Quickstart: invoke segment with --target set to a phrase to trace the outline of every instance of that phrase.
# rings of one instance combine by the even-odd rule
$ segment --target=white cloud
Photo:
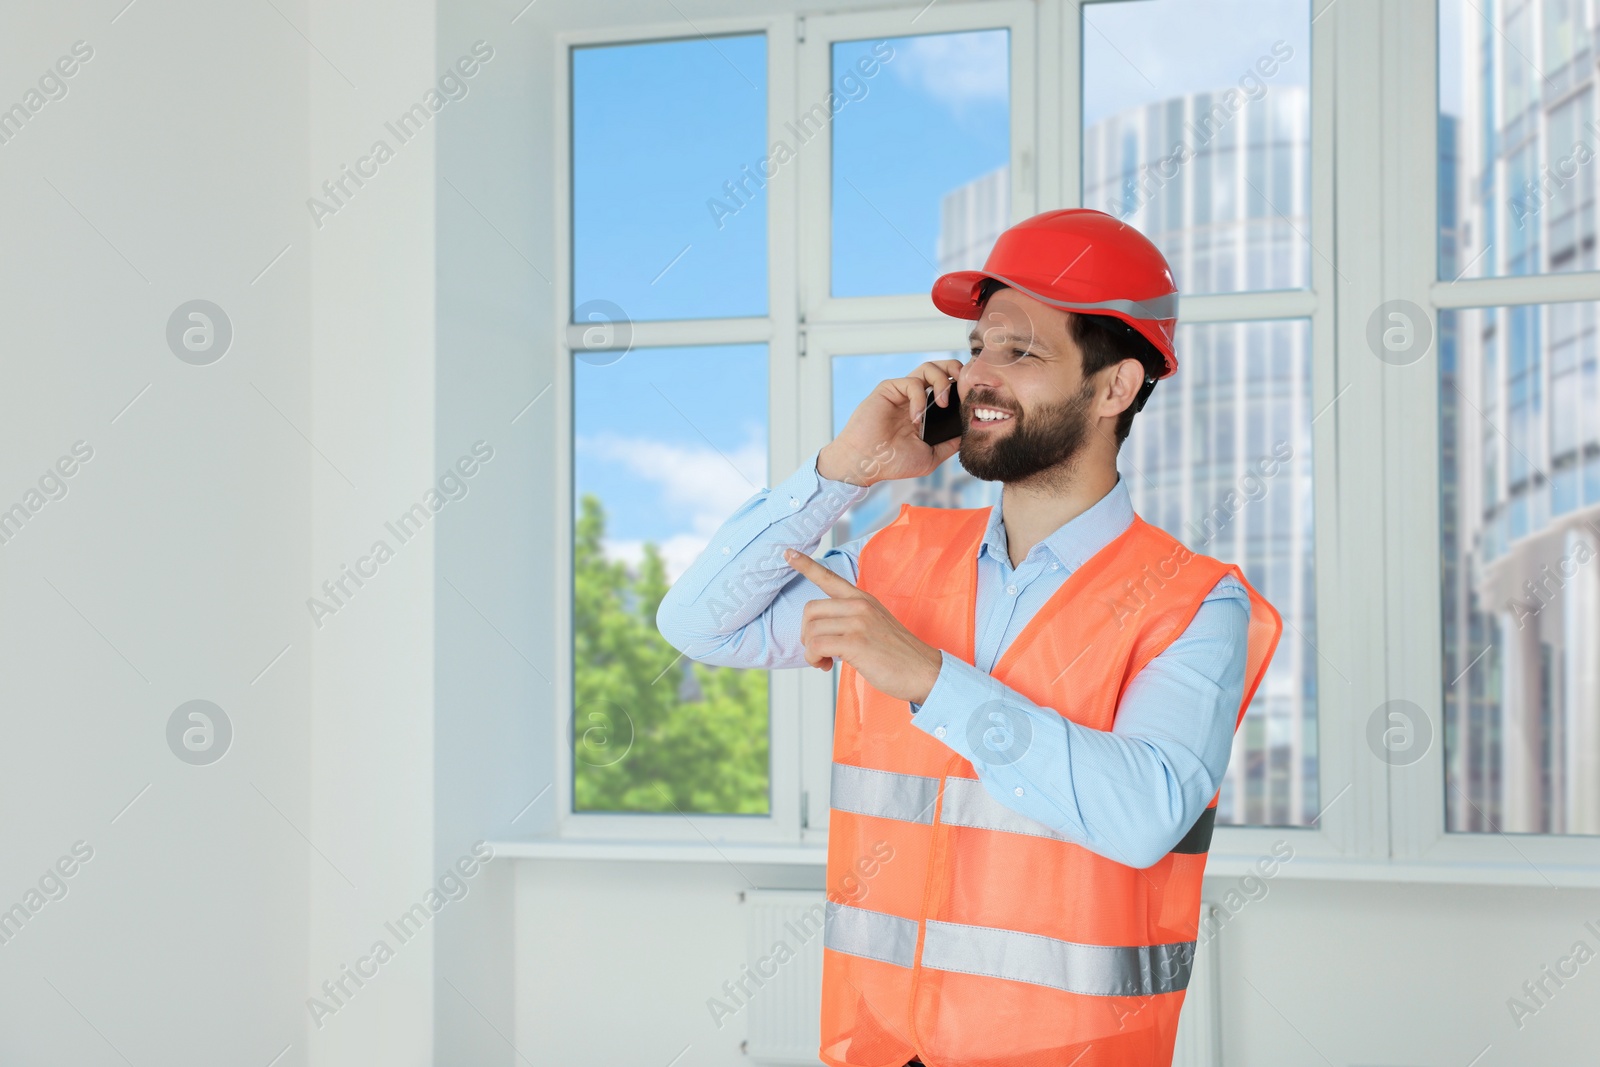
[[[896,45],[895,56],[886,65],[900,79],[959,111],[975,102],[1007,99],[1009,92],[1009,60],[1005,33],[984,32],[940,34],[912,38]]]
[[[610,432],[580,437],[578,444],[590,458],[601,458],[620,463],[637,476],[660,485],[665,503],[690,510],[697,518],[706,517],[712,531],[745,500],[765,486],[767,461],[765,444],[753,438],[735,450],[716,450],[708,446],[685,447],[647,438],[635,438]]]
[[[578,445],[589,457],[606,459],[622,465],[638,477],[660,487],[660,502],[678,515],[686,514],[689,530],[658,541],[670,581],[674,581],[700,553],[724,520],[749,498],[766,486],[767,460],[765,442],[753,437],[737,449],[720,451],[707,446],[688,447],[611,433],[579,437]],[[605,539],[606,557],[624,561],[636,567],[643,557],[641,540]]]
[[[1262,57],[1272,58],[1276,41],[1289,43],[1295,55],[1264,82],[1274,87],[1309,84],[1309,17],[1303,0],[1210,0],[1200,5],[1188,0],[1146,0],[1140,3],[1113,3],[1084,6],[1084,123],[1089,126],[1126,109],[1199,91],[1224,91],[1237,85]]]
[[[657,546],[661,554],[669,585],[675,582],[698,557],[709,542],[709,538],[692,534],[677,534],[668,538]],[[644,561],[643,540],[616,540],[607,538],[603,541],[602,546],[605,557],[610,561],[626,563],[636,574]]]

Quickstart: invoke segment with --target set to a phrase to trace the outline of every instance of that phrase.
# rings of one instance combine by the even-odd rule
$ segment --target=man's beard
[[[992,430],[993,441],[979,443],[975,435],[964,435],[958,455],[962,467],[976,479],[1006,483],[1020,482],[1059,465],[1064,472],[1070,469],[1070,462],[1081,449],[1090,430],[1087,412],[1095,392],[1092,382],[1086,380],[1081,390],[1073,397],[1039,409],[1028,415],[1013,410],[1010,431]],[[969,394],[964,400],[963,418],[970,424],[977,421],[972,412],[973,406],[993,404],[992,398],[984,394]]]

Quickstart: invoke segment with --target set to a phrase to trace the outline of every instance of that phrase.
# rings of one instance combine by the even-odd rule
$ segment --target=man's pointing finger
[[[857,597],[863,595],[860,590],[846,579],[808,555],[792,549],[785,549],[784,558],[792,567],[807,577],[823,591],[831,597]]]

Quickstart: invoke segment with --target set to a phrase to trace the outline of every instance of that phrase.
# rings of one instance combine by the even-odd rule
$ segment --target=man
[[[940,276],[931,295],[940,311],[976,322],[970,362],[934,361],[876,387],[839,433],[787,482],[744,503],[662,601],[656,622],[666,640],[701,662],[748,667],[841,666],[834,733],[820,1059],[835,1067],[1089,1067],[1169,1064],[1197,936],[1201,878],[1232,737],[1275,649],[1282,623],[1237,568],[1198,554],[1135,515],[1114,461],[1155,381],[1175,372],[1176,291],[1166,260],[1138,231],[1099,211],[1072,208],[1028,218],[1000,236],[983,269]],[[904,506],[885,528],[810,559],[823,532],[876,481],[925,476],[956,451],[969,474],[1003,483],[1001,504],[986,510]],[[959,403],[962,436],[931,448],[920,439],[927,386],[939,404]]]

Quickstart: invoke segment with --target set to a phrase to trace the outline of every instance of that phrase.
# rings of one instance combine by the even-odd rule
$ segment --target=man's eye
[[[1018,357],[1025,357],[1035,355],[1030,351],[1018,349],[1013,349],[1013,353]]]

